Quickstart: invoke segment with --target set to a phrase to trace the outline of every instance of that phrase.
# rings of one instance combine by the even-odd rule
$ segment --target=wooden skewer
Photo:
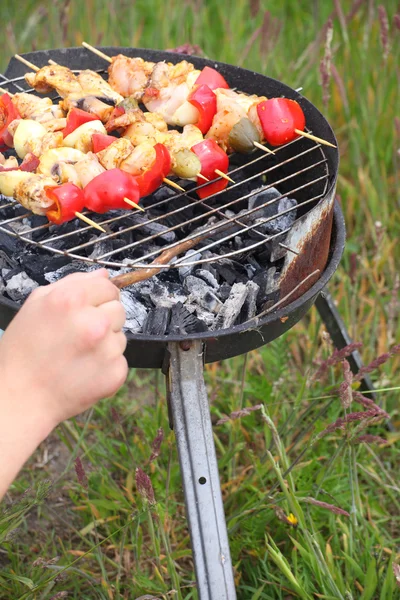
[[[307,138],[321,144],[326,145],[330,147],[336,148],[337,146],[329,142],[311,134],[307,132],[297,129],[293,130],[299,135]]]
[[[36,72],[40,70],[40,68],[35,65],[18,54],[15,54],[14,57],[22,63],[29,67],[31,69]]]
[[[265,146],[256,141],[253,141],[254,146],[265,152],[272,154],[276,154],[274,152]]]
[[[227,175],[220,170],[216,168],[214,172],[221,177],[232,183],[235,183],[235,181]]]
[[[204,233],[183,242],[162,252],[151,264],[164,265],[168,264],[172,259],[180,254],[185,252],[190,249],[195,247],[198,243],[207,237],[210,233]],[[120,289],[138,282],[148,279],[162,270],[162,266],[158,268],[149,266],[150,267],[143,268],[111,278],[111,281]]]
[[[143,208],[133,201],[125,197],[124,200],[127,204],[141,211],[145,212]]]
[[[110,63],[112,62],[111,58],[105,54],[89,44],[85,42],[82,42],[82,46],[89,50]]]
[[[89,218],[81,213],[77,211],[76,213],[75,211],[75,216],[84,222],[96,229],[106,234],[106,230]]]
[[[56,65],[59,64],[54,61],[55,60],[50,59],[49,58],[48,63],[51,65]]]
[[[180,191],[185,192],[186,190],[173,181],[167,178],[163,178],[163,182],[166,184],[171,186]]]
[[[202,173],[198,173],[197,176],[197,178],[199,178],[207,182],[209,182],[209,179],[201,174]]]

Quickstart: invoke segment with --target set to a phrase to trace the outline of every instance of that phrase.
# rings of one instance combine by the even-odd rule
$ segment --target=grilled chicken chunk
[[[55,182],[53,178],[43,175],[33,174],[19,183],[14,190],[14,198],[21,204],[35,214],[41,215],[45,215],[53,204],[53,201],[48,198],[44,188],[47,186],[54,186]]]
[[[64,113],[58,105],[53,105],[51,98],[41,98],[32,94],[26,93],[16,93],[12,98],[12,102],[16,107],[22,118],[35,120],[43,124],[44,124],[55,119],[61,119],[64,117]]]
[[[78,74],[77,79],[85,93],[85,94],[105,98],[113,101],[116,105],[123,100],[123,96],[113,89],[107,81],[105,81],[101,75],[91,70],[83,70]]]
[[[130,58],[120,54],[116,56],[112,57],[112,63],[108,69],[110,86],[124,97],[134,96],[136,100],[141,100],[148,83],[149,78],[152,73],[155,63],[145,61],[140,58]]]
[[[194,69],[193,65],[184,60],[175,65],[162,62],[156,63],[144,94],[142,100],[147,109],[151,112],[159,113],[169,125],[183,125],[196,122],[199,114],[194,111],[190,111],[189,120],[185,119],[185,115],[179,115],[179,110],[187,101],[187,99],[200,73],[200,71]]]
[[[211,127],[205,137],[213,139],[219,144],[224,151],[229,152],[233,151],[229,144],[228,139],[233,126],[237,124],[242,118],[249,118],[257,128],[262,138],[263,136],[261,125],[258,118],[256,107],[258,103],[266,99],[266,97],[251,95],[251,96],[228,89],[217,89],[213,91],[217,97],[217,112],[214,117]]]
[[[82,87],[77,78],[69,68],[59,65],[49,65],[42,67],[39,71],[32,73],[28,73],[24,76],[27,83],[38,92],[43,94],[48,93],[55,89],[62,98],[64,98],[70,94],[82,92]]]

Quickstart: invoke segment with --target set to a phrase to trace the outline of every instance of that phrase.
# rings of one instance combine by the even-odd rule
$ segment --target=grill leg
[[[202,343],[198,341],[189,341],[181,343],[170,343],[168,347],[170,358],[168,377],[169,400],[179,457],[198,589],[200,600],[236,600],[236,595],[225,519],[208,401],[203,374],[203,354]]]

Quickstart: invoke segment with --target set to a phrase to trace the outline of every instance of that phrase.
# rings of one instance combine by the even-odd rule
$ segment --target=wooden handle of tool
[[[163,267],[156,268],[151,266],[140,269],[111,278],[112,283],[120,289],[141,281],[148,279],[161,271]],[[164,251],[150,264],[165,265],[169,263],[172,259],[180,254],[185,252],[195,246],[209,234],[202,234],[202,235],[192,238]]]

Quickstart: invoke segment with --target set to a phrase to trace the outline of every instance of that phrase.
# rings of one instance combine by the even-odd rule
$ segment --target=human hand
[[[82,412],[100,399],[112,395],[125,381],[127,374],[127,362],[123,355],[126,345],[126,338],[121,329],[125,321],[125,312],[119,300],[119,290],[111,283],[105,268],[89,273],[75,273],[51,285],[39,288],[32,293],[7,329],[0,342],[0,384],[3,394],[6,389],[10,397],[18,399],[19,409],[35,417],[39,416],[50,430],[63,420]]]

